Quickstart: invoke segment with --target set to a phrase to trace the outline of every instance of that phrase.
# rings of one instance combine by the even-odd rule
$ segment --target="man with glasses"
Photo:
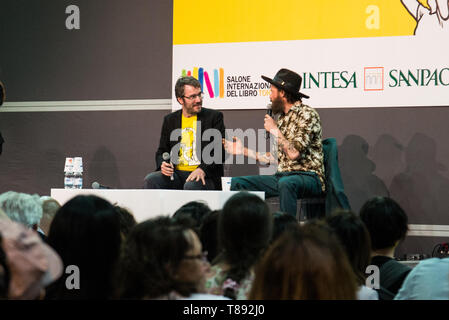
[[[177,100],[181,105],[182,109],[165,116],[162,127],[160,141],[156,156],[156,171],[146,176],[144,182],[144,188],[149,189],[221,190],[221,178],[223,174],[224,151],[221,140],[225,135],[223,116],[221,112],[202,107],[203,95],[200,82],[195,77],[187,76],[178,79],[175,86],[175,93]],[[210,134],[206,134],[203,141],[203,133],[208,130]],[[216,136],[214,133],[211,129],[215,129]]]

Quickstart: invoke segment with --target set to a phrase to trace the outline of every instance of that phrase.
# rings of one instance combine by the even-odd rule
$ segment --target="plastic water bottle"
[[[73,158],[67,157],[65,162],[64,173],[64,188],[67,189],[73,189],[74,187],[74,163],[73,165],[74,160]]]
[[[80,157],[75,157],[74,160],[74,188],[77,189],[82,189],[83,185],[83,176],[82,178],[83,173],[83,169],[82,158]]]

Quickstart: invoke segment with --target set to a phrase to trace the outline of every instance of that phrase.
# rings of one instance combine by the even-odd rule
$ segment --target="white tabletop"
[[[180,207],[190,201],[204,201],[213,210],[222,209],[223,205],[230,197],[239,191],[205,191],[150,189],[51,189],[51,197],[58,201],[62,205],[75,196],[92,194],[104,198],[112,203],[126,208],[132,212],[137,222],[161,215],[171,215]],[[265,192],[252,191],[250,192],[265,200]]]

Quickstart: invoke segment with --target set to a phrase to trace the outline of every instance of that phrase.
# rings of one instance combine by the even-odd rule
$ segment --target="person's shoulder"
[[[182,110],[183,109],[179,109],[179,110],[172,112],[164,116],[164,121],[170,122],[171,121],[172,121],[177,118],[181,116]]]
[[[357,299],[360,300],[379,300],[379,297],[377,291],[364,285],[360,286],[358,291],[357,294]]]
[[[222,112],[217,110],[207,108],[203,107],[202,106],[201,113],[203,113],[203,115],[207,116],[211,116],[211,117],[215,116],[222,115]]]
[[[211,294],[203,293],[195,293],[193,294],[192,294],[188,297],[182,299],[184,300],[231,300],[230,298],[220,295]]]

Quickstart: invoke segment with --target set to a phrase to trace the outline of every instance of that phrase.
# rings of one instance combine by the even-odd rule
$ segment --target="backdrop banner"
[[[303,102],[314,107],[389,107],[414,106],[445,106],[449,100],[449,19],[448,0],[440,3],[399,0],[358,1],[356,6],[353,1],[345,0],[338,1],[338,8],[332,0],[310,1],[279,0],[272,12],[260,9],[264,5],[269,5],[267,0],[245,1],[244,5],[236,1],[201,6],[202,0],[195,2],[195,6],[187,6],[186,0],[174,0],[173,86],[181,75],[191,75],[200,80],[205,96],[203,105],[217,109],[264,109],[269,101],[269,84],[262,79],[261,74],[272,78],[281,67],[296,71],[303,77],[302,92],[311,97]],[[208,17],[207,24],[199,24],[207,30],[186,28],[185,17]],[[179,109],[179,105],[173,95],[173,109]],[[245,19],[241,17],[242,11],[246,12]]]

